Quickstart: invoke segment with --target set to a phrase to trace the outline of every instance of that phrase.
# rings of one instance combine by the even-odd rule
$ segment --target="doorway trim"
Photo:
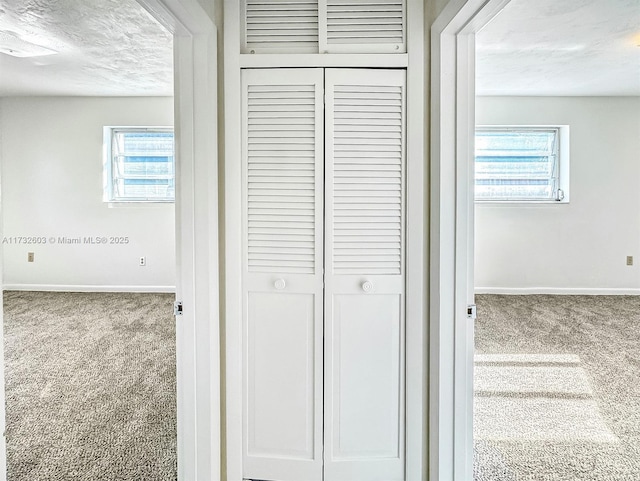
[[[174,126],[176,141],[176,262],[177,269],[176,299],[183,302],[183,314],[176,317],[177,410],[177,455],[179,480],[221,479],[220,434],[220,347],[218,209],[217,32],[213,21],[197,0],[137,0],[156,20],[174,35]]]
[[[467,306],[473,303],[473,211],[473,169],[475,125],[475,36],[510,0],[451,0],[433,24],[431,31],[431,138],[430,302],[429,469],[430,479],[453,480],[472,480],[473,474],[473,321],[467,318]]]

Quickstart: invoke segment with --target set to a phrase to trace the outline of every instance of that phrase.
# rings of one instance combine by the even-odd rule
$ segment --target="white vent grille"
[[[315,194],[316,184],[315,173],[316,137],[315,114],[315,87],[311,85],[301,86],[285,85],[256,86],[251,84],[248,88],[247,166],[248,272],[277,272],[315,274]]]
[[[333,185],[333,268],[335,274],[385,274],[394,275],[402,273],[403,214],[403,92],[401,87],[365,86],[345,86],[337,85],[334,92]]]
[[[318,46],[318,0],[246,0],[245,33],[245,51],[275,50],[283,52],[288,51],[306,51],[317,52]]]
[[[329,0],[327,4],[327,41],[329,45],[336,44],[404,44],[404,0],[351,0],[345,1]]]

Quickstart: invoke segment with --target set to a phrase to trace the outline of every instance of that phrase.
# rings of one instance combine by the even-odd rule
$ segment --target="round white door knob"
[[[279,290],[281,290],[285,288],[286,287],[286,283],[284,279],[277,279],[274,283],[274,287]]]
[[[370,292],[373,288],[373,284],[369,281],[365,281],[364,283],[363,281],[361,288],[362,286],[363,291],[368,292]]]

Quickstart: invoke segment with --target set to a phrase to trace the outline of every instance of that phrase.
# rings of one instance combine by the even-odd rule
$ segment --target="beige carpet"
[[[171,312],[172,294],[85,294],[5,292],[5,363],[7,387],[7,441],[9,481],[91,481],[129,480],[160,481],[176,479],[175,429],[175,331]],[[475,481],[640,481],[640,297],[526,296],[481,296],[477,297],[478,311],[476,338],[477,355]]]
[[[127,294],[4,292],[4,332],[6,389],[8,481],[167,481],[176,479],[175,345],[175,331],[172,310],[173,294]]]
[[[598,296],[511,296],[477,295],[478,317],[476,323],[475,390],[475,457],[474,472],[476,481],[640,481],[640,297]]]

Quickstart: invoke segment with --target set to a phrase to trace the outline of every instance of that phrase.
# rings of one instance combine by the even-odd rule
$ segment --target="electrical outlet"
[[[626,259],[626,265],[628,266],[632,266],[633,264],[633,256],[627,256]]]
[[[139,259],[139,266],[146,266],[146,258],[145,256],[141,256]]]
[[[28,252],[28,262],[34,262],[34,253],[32,252]]]

